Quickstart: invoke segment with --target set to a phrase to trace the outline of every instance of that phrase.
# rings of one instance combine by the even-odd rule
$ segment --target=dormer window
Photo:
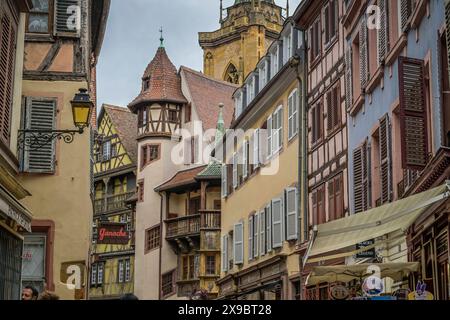
[[[145,91],[149,89],[150,85],[150,78],[146,78],[145,80],[144,78],[143,85],[143,90]]]
[[[278,46],[275,46],[274,51],[273,49],[270,56],[271,58],[271,75],[272,79],[278,72],[279,68],[279,51]]]
[[[251,76],[248,81],[247,86],[247,105],[249,105],[251,103],[255,96],[255,85],[254,76]]]
[[[259,90],[261,91],[267,83],[267,64],[268,66],[267,60],[264,60],[261,65],[259,69]]]
[[[292,56],[293,52],[293,44],[292,29],[291,27],[288,31],[288,32],[283,38],[283,64],[286,64]]]
[[[237,118],[241,115],[243,107],[242,104],[243,101],[242,96],[242,92],[240,92],[236,94],[234,99],[235,101],[236,118]]]

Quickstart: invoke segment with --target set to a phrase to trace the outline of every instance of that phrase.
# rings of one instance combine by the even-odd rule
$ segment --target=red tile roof
[[[202,121],[204,130],[216,128],[219,111],[218,104],[224,103],[223,114],[226,128],[229,128],[232,121],[234,110],[234,104],[232,96],[238,86],[227,82],[214,79],[192,69],[182,66],[180,72],[185,80],[193,104],[201,121]]]
[[[128,154],[133,162],[136,163],[137,159],[137,116],[131,112],[127,109],[122,107],[105,104],[103,104],[102,109],[100,113],[99,121],[101,121],[103,110],[107,113],[110,118],[125,149]]]
[[[197,183],[195,177],[206,168],[206,164],[202,166],[193,168],[177,172],[171,179],[159,186],[155,188],[155,192],[174,190],[172,189],[180,188],[184,186]]]
[[[149,78],[149,87],[145,91],[143,86],[141,93],[128,106],[133,112],[141,103],[152,102],[164,102],[187,103],[186,99],[183,94],[181,88],[181,79],[175,67],[168,57],[164,47],[159,47],[155,56],[146,69],[143,76],[143,81]]]

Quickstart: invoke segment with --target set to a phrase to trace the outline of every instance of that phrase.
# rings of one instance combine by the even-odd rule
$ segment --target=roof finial
[[[159,31],[161,35],[160,40],[160,47],[163,48],[164,48],[164,40],[163,33],[163,29],[164,28],[160,27]]]
[[[223,21],[223,0],[220,0],[220,21],[218,22],[222,23]]]
[[[289,4],[289,0],[287,0],[286,9],[286,17],[287,19],[290,15],[290,11],[289,8],[290,10],[289,6],[290,8]]]

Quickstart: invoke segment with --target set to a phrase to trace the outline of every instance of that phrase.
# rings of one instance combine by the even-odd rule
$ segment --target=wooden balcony
[[[179,238],[192,237],[200,236],[200,230],[220,230],[221,226],[221,210],[200,210],[198,214],[194,215],[190,215],[172,219],[166,220],[167,229],[166,240],[174,240]]]
[[[96,215],[101,214],[110,213],[115,211],[126,210],[127,208],[125,204],[125,201],[135,194],[135,190],[130,192],[124,193],[116,195],[105,197],[107,198],[96,199],[94,202],[94,211]]]

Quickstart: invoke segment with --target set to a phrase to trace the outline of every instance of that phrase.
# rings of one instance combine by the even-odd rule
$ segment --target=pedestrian
[[[59,300],[59,296],[55,294],[48,291],[44,291],[44,292],[40,294],[38,300]]]
[[[25,301],[37,300],[38,299],[39,293],[37,289],[31,286],[27,286],[23,288],[22,293],[22,300]]]
[[[127,293],[129,294],[126,294],[120,297],[120,300],[139,300],[139,298],[133,294],[131,293]]]

